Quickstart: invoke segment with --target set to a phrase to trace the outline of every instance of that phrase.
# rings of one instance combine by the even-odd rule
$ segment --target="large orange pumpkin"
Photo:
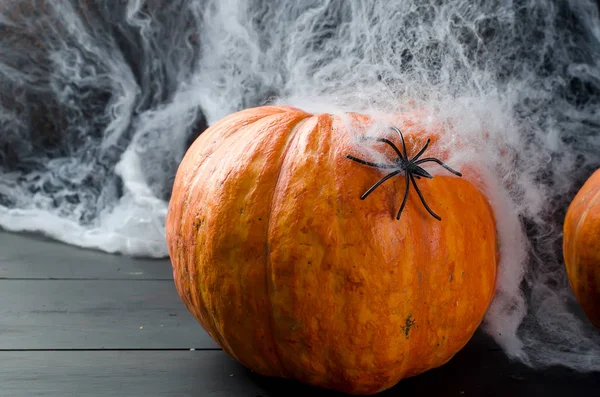
[[[400,219],[395,218],[407,184],[401,175],[386,181],[363,201],[359,197],[382,176],[379,170],[348,159],[367,143],[393,160],[394,151],[380,142],[357,142],[356,138],[374,124],[366,115],[309,114],[297,108],[266,106],[234,113],[208,128],[189,148],[177,172],[167,220],[167,237],[176,286],[185,305],[220,347],[247,367],[263,375],[293,378],[307,383],[352,394],[373,394],[392,386],[402,379],[444,364],[467,343],[482,320],[494,293],[497,265],[497,239],[494,215],[485,197],[465,178],[443,175],[419,179],[419,187],[428,205],[443,219],[439,221],[427,212],[413,188]],[[405,134],[407,155],[414,156],[427,138],[440,138],[412,126]],[[387,136],[400,147],[398,135]]]
[[[589,319],[596,327],[600,328],[600,168],[582,186],[571,203],[566,214],[564,225],[563,252],[568,278],[575,296]]]

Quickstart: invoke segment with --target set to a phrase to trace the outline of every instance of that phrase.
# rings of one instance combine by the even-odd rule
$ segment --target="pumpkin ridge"
[[[281,357],[279,350],[278,344],[276,343],[275,332],[273,313],[273,304],[269,286],[269,279],[272,269],[270,257],[269,236],[273,204],[273,200],[282,175],[283,167],[279,166],[277,174],[270,198],[267,200],[269,207],[267,212],[265,242],[265,292],[270,310],[268,314],[269,318],[269,326],[273,344],[273,352],[279,363],[283,373],[289,377],[290,375]],[[280,166],[284,163],[292,142],[297,135],[297,132],[308,119],[315,116],[309,113],[306,117],[298,121],[291,129],[279,159]]]
[[[185,235],[186,224],[187,216],[190,209],[190,202],[192,195],[193,189],[187,189],[185,196],[181,201],[183,209],[180,215],[178,227],[178,231],[179,235]],[[208,329],[209,335],[215,339],[219,345],[225,342],[223,337],[218,330],[212,317],[207,311],[206,315],[202,316],[209,325]],[[192,305],[195,305],[196,300],[199,302],[198,309],[199,316],[203,310],[200,308],[206,308],[206,303],[202,295],[200,288],[193,288],[189,287],[189,295]],[[196,256],[195,254],[195,250],[186,250],[185,254],[188,258],[182,262],[180,272],[184,268],[189,277],[194,273],[193,268],[195,261],[189,258],[190,255]],[[194,172],[190,182],[195,186],[199,178],[199,171],[205,163],[208,156],[204,156],[200,162],[195,168]],[[217,150],[223,145],[225,140],[223,140],[212,150],[213,152]],[[198,282],[197,278],[193,278],[194,285]]]
[[[256,123],[270,117],[280,117],[286,110],[274,107],[265,108],[265,110],[275,110],[260,117],[256,117],[250,122],[242,125],[234,131],[229,133],[226,137],[214,145],[207,144],[207,151],[193,170],[193,176],[187,183],[192,186],[196,186],[203,175],[198,171],[204,166],[205,162],[211,155],[220,150],[223,146],[227,144],[230,138],[242,134]],[[204,317],[209,326],[208,328],[209,334],[235,358],[239,361],[233,350],[228,344],[227,340],[218,327],[214,317],[207,311]],[[179,235],[183,235],[187,224],[190,220],[186,220],[191,207],[190,202],[195,193],[194,189],[187,189],[185,197],[181,199],[183,210],[180,216],[178,231]],[[202,295],[200,286],[193,288],[189,288],[190,297],[192,305],[198,300],[198,308],[207,308],[207,304]],[[220,128],[221,124],[226,126],[227,119],[240,117],[239,113],[234,113],[225,119],[218,122],[213,128],[218,128],[210,131],[215,135],[217,131],[223,132]],[[184,265],[185,269],[188,274],[194,274],[195,260],[184,260]],[[205,139],[210,139],[211,135],[206,134],[200,136],[192,145],[198,145]],[[196,251],[191,251],[186,254],[197,257]],[[198,277],[194,281],[195,284],[199,282]],[[226,128],[225,132],[230,131]]]
[[[271,113],[237,129],[236,134],[240,140],[249,142],[253,140],[257,129],[260,128],[264,131],[263,125],[269,125],[276,121],[281,123],[281,125],[291,126],[307,117],[307,114],[303,112],[282,112]],[[245,362],[246,354],[237,349],[233,349],[227,342],[231,340],[231,335],[230,331],[223,328],[223,322],[211,315],[214,325],[215,330],[222,336],[226,343],[222,346],[227,346],[226,351],[233,357],[240,361]],[[232,276],[237,280],[236,285],[239,292],[238,296],[240,307],[245,307],[244,300],[244,283],[240,266],[234,266],[236,276]],[[282,145],[278,143],[276,147],[281,151],[278,158],[273,159],[276,161],[282,161],[285,148],[288,144],[287,142],[290,138],[289,132],[285,138],[287,140]],[[258,147],[252,150],[253,157],[263,151]],[[272,351],[276,358],[281,364],[281,361],[277,355],[275,350]],[[272,375],[282,372],[280,370],[276,370],[269,374]],[[245,147],[246,152],[248,149],[247,145],[241,145]],[[262,124],[257,127],[257,123]],[[267,311],[267,316],[271,313]],[[260,370],[260,365],[256,370]],[[227,180],[227,175],[224,179]]]
[[[202,166],[205,160],[221,148],[229,138],[240,133],[244,129],[251,127],[255,123],[265,118],[278,115],[286,110],[276,107],[264,107],[264,110],[272,110],[273,113],[257,116],[256,116],[250,121],[228,135],[217,144],[212,147],[208,154],[204,155],[201,162],[197,163],[193,172],[189,172],[195,175],[192,179],[186,183],[194,186],[198,179],[197,172]],[[192,144],[188,150],[191,154],[197,144],[198,146],[203,139],[209,139],[211,133],[215,133],[221,129],[226,127],[231,118],[235,120],[253,109],[247,109],[230,115],[212,125],[208,130],[201,134]],[[189,202],[192,195],[191,190],[188,190],[183,204],[182,218],[186,216],[189,209]],[[182,165],[187,159],[187,153],[179,167],[183,169]]]
[[[209,325],[210,334],[224,350],[237,360],[240,361],[240,359],[228,343],[227,339],[219,328],[214,316],[207,311],[206,320]],[[231,136],[243,134],[247,128],[251,128],[254,123],[258,122],[262,118],[258,118],[243,126],[231,134],[221,141],[212,150],[211,154],[216,152],[226,144]],[[203,289],[199,286],[192,291],[197,291],[197,299],[200,304],[199,306],[208,309],[207,303],[202,294],[201,290]],[[187,215],[187,211],[190,207],[190,201],[195,192],[194,189],[188,189],[185,201],[186,212],[181,216],[184,217]],[[203,175],[198,172],[202,167],[204,163],[203,161],[195,170],[195,175],[191,183],[195,187],[199,180]],[[193,260],[187,260],[187,269],[189,274],[192,274],[190,267],[196,266],[195,261]],[[198,243],[193,253],[194,258],[198,258],[197,250],[201,248]],[[200,278],[198,277],[194,280],[195,284],[200,282]],[[274,114],[263,117],[264,118],[278,115],[278,113],[274,113]],[[181,222],[182,226],[185,222]]]

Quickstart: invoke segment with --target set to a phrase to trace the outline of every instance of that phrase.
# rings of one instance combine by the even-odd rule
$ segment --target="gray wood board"
[[[11,233],[0,230],[0,279],[150,279],[163,279],[168,280],[173,278],[171,265],[168,259],[145,259],[109,254],[93,250],[81,249],[53,241],[36,235]]]
[[[68,396],[87,397],[209,397],[334,397],[340,394],[299,384],[293,381],[267,378],[251,373],[221,351],[96,351],[92,352],[72,351],[62,352],[0,352],[0,394],[4,397],[64,397]],[[469,396],[528,397],[533,395],[546,396],[598,396],[598,374],[580,374],[562,369],[551,369],[544,372],[535,372],[523,366],[510,363],[500,351],[489,349],[489,342],[479,343],[476,339],[446,365],[400,382],[397,386],[379,395],[383,397],[399,396]]]
[[[133,280],[0,280],[0,349],[99,349],[214,348],[218,347],[187,310],[177,294],[173,281]]]

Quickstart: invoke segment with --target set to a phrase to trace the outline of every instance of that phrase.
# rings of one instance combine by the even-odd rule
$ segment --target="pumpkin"
[[[580,189],[568,207],[563,227],[563,255],[568,279],[573,292],[585,314],[596,327],[600,328],[600,169],[593,173]]]
[[[168,211],[166,231],[176,287],[187,308],[223,350],[251,370],[266,376],[292,378],[306,383],[351,394],[374,394],[395,385],[398,381],[444,364],[467,343],[481,322],[494,293],[498,258],[495,219],[486,198],[472,183],[449,173],[429,178],[415,172],[423,199],[442,220],[438,221],[426,208],[415,189],[410,190],[400,219],[396,216],[407,185],[402,175],[380,184],[364,201],[360,196],[381,177],[380,170],[349,159],[354,154],[358,158],[363,145],[371,145],[385,157],[392,158],[393,151],[380,141],[357,141],[377,124],[369,117],[358,114],[310,114],[293,107],[263,106],[234,113],[212,125],[195,140],[186,153],[177,172]],[[412,158],[428,138],[435,142],[440,137],[412,126],[406,133],[406,150]],[[389,140],[400,146],[399,136],[387,128]]]

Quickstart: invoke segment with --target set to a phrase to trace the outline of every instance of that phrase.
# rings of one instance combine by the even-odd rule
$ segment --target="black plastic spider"
[[[402,154],[393,142],[385,138],[364,137],[360,140],[372,140],[385,143],[392,147],[398,156],[393,164],[375,163],[359,159],[351,155],[347,155],[346,157],[361,164],[382,169],[394,169],[394,171],[384,177],[376,183],[364,193],[360,196],[362,201],[379,186],[387,180],[403,172],[406,179],[406,185],[404,197],[396,219],[399,220],[408,198],[409,188],[411,181],[424,206],[429,213],[435,218],[441,221],[441,217],[434,213],[426,203],[423,196],[416,183],[415,179],[426,178],[431,179],[434,177],[419,165],[429,162],[435,162],[457,176],[462,177],[461,173],[452,169],[436,158],[430,157],[419,159],[425,151],[430,143],[430,139],[428,139],[425,145],[413,158],[409,160],[406,151],[405,142],[401,131],[395,127],[389,127],[399,134],[402,144]]]

